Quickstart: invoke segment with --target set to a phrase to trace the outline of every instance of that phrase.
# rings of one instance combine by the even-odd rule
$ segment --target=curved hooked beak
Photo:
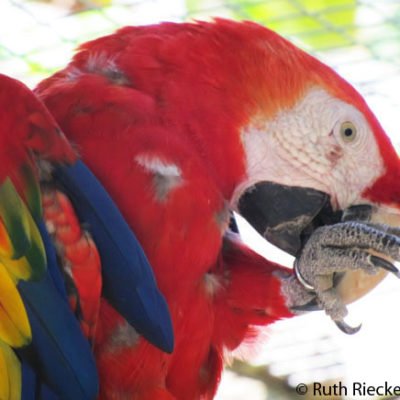
[[[333,211],[329,194],[310,188],[284,185],[266,181],[258,183],[245,192],[239,199],[238,210],[241,215],[268,241],[291,255],[296,256],[299,252],[308,238],[317,227],[341,221],[342,211]]]

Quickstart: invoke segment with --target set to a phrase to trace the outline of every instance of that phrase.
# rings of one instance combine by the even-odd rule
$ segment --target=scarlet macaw
[[[75,274],[64,265],[70,301],[84,332],[92,342],[100,384],[100,399],[180,400],[211,399],[215,393],[223,366],[224,354],[257,335],[254,328],[314,307],[324,309],[344,332],[356,331],[344,322],[346,307],[339,289],[355,269],[380,274],[380,270],[398,273],[391,261],[400,259],[398,230],[381,223],[399,216],[400,194],[397,185],[400,163],[392,145],[360,94],[332,70],[271,31],[253,23],[217,20],[213,22],[173,23],[124,28],[111,35],[84,44],[67,67],[41,83],[36,91],[84,162],[101,182],[138,238],[150,262],[159,288],[168,303],[174,335],[174,346],[169,335],[168,320],[163,313],[164,340],[132,324],[138,314],[124,297],[130,293],[129,273],[113,285],[119,263],[110,256],[104,276],[114,290],[104,290],[102,299],[85,293],[91,287],[81,266]],[[93,184],[84,178],[90,172],[78,162],[75,166],[44,171],[43,188],[45,201],[47,187],[67,202],[69,213],[87,225],[102,262],[109,242],[99,239],[93,214],[100,219],[109,207],[81,206]],[[250,251],[229,228],[232,210],[241,214],[268,240],[297,257],[294,273]],[[50,214],[46,220],[59,249],[67,246]],[[118,230],[111,229],[108,239],[123,240]],[[44,380],[54,388],[54,379],[44,376]],[[141,337],[141,332],[158,347]],[[62,261],[65,252],[57,254]]]

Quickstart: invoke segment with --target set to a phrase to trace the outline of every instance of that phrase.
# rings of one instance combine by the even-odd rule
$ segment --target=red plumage
[[[66,195],[52,187],[47,187],[43,192],[43,199],[44,219],[51,234],[60,256],[61,264],[67,284],[70,305],[80,322],[82,330],[86,337],[92,340],[95,334],[98,317],[102,284],[100,256],[94,242],[88,233],[83,231],[70,201]]]
[[[248,249],[235,238],[223,237],[229,223],[229,204],[236,188],[245,177],[245,159],[241,139],[242,129],[251,121],[272,116],[279,110],[291,106],[312,86],[321,85],[349,103],[364,104],[360,96],[331,70],[272,32],[255,24],[218,20],[214,23],[176,24],[168,23],[145,27],[126,27],[112,35],[84,44],[68,67],[41,83],[37,91],[68,137],[77,146],[82,157],[107,189],[141,242],[153,268],[160,288],[168,301],[174,326],[176,347],[172,355],[164,354],[145,341],[134,342],[133,335],[125,332],[123,319],[104,301],[101,307],[95,347],[101,382],[101,399],[210,399],[214,395],[222,368],[224,351],[234,349],[244,340],[254,334],[253,325],[266,325],[280,318],[290,316],[280,292],[279,281],[272,273],[282,268],[262,258]],[[169,180],[163,181],[160,170],[169,175]]]
[[[0,170],[0,184],[9,176],[22,198],[30,205],[31,196],[34,189],[37,170],[34,164],[36,156],[43,159],[62,162],[73,162],[76,158],[76,154],[61,132],[53,117],[46,108],[24,84],[4,75],[0,74],[0,101],[2,105],[0,116],[1,133],[0,138],[0,156],[2,163]]]

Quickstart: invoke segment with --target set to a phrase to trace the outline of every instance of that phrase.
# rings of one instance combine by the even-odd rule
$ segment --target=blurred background
[[[39,81],[67,63],[79,43],[111,32],[121,26],[153,23],[164,20],[176,21],[203,19],[219,16],[236,19],[249,19],[270,27],[333,67],[348,80],[363,94],[396,145],[400,145],[400,14],[400,0],[151,0],[0,0],[0,71],[21,80],[32,87]],[[224,375],[217,400],[258,400],[316,398],[312,394],[299,396],[294,389],[299,383],[310,384],[317,381],[328,385],[339,381],[350,387],[353,381],[370,385],[400,385],[400,281],[391,276],[370,294],[350,307],[349,323],[363,323],[361,331],[353,336],[345,336],[321,312],[280,322],[263,331],[263,342],[256,347],[245,345],[237,351],[230,367]],[[240,226],[248,242],[260,252],[281,263],[292,266],[292,259],[267,245],[242,222]],[[326,395],[322,399],[354,398]]]

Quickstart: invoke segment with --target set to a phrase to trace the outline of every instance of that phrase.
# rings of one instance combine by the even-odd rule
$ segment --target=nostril
[[[338,161],[338,160],[342,158],[343,154],[343,150],[339,145],[335,145],[331,147],[330,148],[326,154],[326,158],[330,161],[332,165],[335,165]]]

